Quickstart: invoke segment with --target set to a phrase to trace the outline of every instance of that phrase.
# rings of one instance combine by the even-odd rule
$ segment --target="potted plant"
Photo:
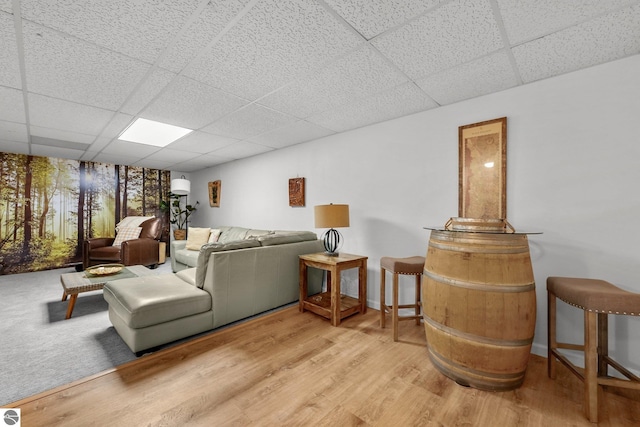
[[[188,219],[193,212],[197,210],[198,201],[196,201],[195,205],[186,204],[186,206],[182,207],[181,202],[182,195],[178,195],[170,192],[167,194],[169,201],[161,200],[160,205],[160,210],[163,212],[170,212],[170,223],[176,226],[174,233],[174,240],[186,240],[186,230],[188,226]]]

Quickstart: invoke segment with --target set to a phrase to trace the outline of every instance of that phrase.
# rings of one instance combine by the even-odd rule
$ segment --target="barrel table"
[[[535,285],[528,243],[527,233],[503,232],[472,232],[430,228],[431,232],[423,275],[422,290],[423,316],[429,357],[438,370],[459,384],[485,390],[500,391],[515,389],[523,382],[534,334],[536,318],[536,302]]]

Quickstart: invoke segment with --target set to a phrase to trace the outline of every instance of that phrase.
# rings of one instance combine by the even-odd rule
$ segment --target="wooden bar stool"
[[[608,356],[608,314],[640,316],[640,294],[625,291],[603,280],[561,277],[547,277],[548,303],[548,376],[553,379],[556,375],[555,358],[585,383],[585,400],[584,407],[586,417],[592,422],[598,422],[598,394],[602,392],[602,385],[640,390],[640,378]],[[556,331],[556,298],[576,307],[584,310],[584,343],[580,345],[557,342]],[[584,352],[585,369],[578,367],[568,360],[558,349],[580,350]],[[609,365],[628,379],[613,378],[607,375]]]
[[[382,257],[380,262],[381,270],[380,301],[380,314],[381,312],[380,324],[381,328],[385,328],[385,319],[386,313],[392,313],[393,333],[394,341],[398,341],[398,322],[402,320],[410,320],[414,319],[419,326],[421,317],[420,310],[421,305],[420,296],[421,277],[424,267],[425,257],[419,256],[414,257],[402,258]],[[415,304],[398,305],[398,274],[407,275],[415,275]],[[386,271],[393,273],[393,306],[386,305],[385,298],[385,293]],[[399,316],[397,310],[401,308],[415,308],[415,315],[403,316]]]

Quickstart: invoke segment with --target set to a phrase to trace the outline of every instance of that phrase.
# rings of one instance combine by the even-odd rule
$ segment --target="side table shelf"
[[[338,326],[342,319],[357,313],[365,314],[366,308],[367,257],[348,254],[341,254],[337,257],[329,256],[323,253],[300,255],[300,295],[299,306],[300,312],[309,311],[329,319],[333,326]],[[359,290],[357,299],[340,293],[340,275],[341,271],[352,268],[358,268]],[[308,296],[307,271],[308,267],[321,269],[327,271],[327,291],[314,295]]]

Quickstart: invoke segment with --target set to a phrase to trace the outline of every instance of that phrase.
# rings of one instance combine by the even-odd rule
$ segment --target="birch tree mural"
[[[162,216],[158,208],[160,201],[169,190],[171,172],[83,161],[66,160],[0,152],[0,274],[10,274],[69,266],[81,262],[82,244],[86,238],[115,236],[115,224],[125,217],[133,215]]]

